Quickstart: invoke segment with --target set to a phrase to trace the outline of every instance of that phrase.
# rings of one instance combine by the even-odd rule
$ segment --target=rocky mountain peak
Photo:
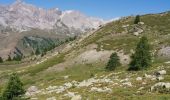
[[[15,2],[10,5],[4,7],[0,7],[0,25],[3,26],[7,26],[13,29],[20,31],[20,32],[25,31],[26,31],[37,28],[38,29],[45,29],[50,30],[57,26],[58,21],[62,21],[59,23],[62,23],[69,28],[73,29],[73,28],[77,30],[77,29],[82,31],[83,32],[88,29],[92,29],[95,28],[101,24],[103,24],[103,21],[99,19],[91,19],[91,17],[86,16],[83,14],[81,12],[72,10],[64,11],[59,10],[58,8],[48,9],[39,8],[31,4],[28,4],[26,3],[22,0],[16,0]],[[62,28],[61,25],[60,28]]]

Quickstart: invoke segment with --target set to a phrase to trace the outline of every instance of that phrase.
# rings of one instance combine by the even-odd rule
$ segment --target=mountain
[[[81,13],[77,11],[61,11],[57,8],[47,10],[42,8],[39,8],[33,5],[24,3],[20,0],[17,0],[17,1],[10,5],[6,6],[0,6],[0,24],[5,27],[9,27],[13,29],[15,29],[19,31],[27,31],[33,28],[44,29],[53,29],[56,23],[59,22],[60,22],[71,28],[79,29],[83,31],[87,29],[97,28],[100,25],[104,23],[105,22],[101,19],[94,18],[88,17]]]
[[[13,64],[10,66],[0,64],[0,88],[3,92],[3,88],[6,84],[6,80],[10,73],[17,72],[24,83],[25,87],[27,91],[25,95],[32,99],[43,100],[78,100],[98,100],[126,100],[156,100],[169,99],[170,80],[170,54],[169,50],[170,46],[170,12],[163,12],[165,13],[140,15],[140,21],[138,24],[134,24],[135,16],[129,16],[121,18],[118,20],[108,23],[96,30],[83,35],[75,40],[70,42],[68,42],[64,45],[58,47],[62,49],[59,51],[55,51],[46,55],[39,61],[33,59],[31,62],[26,65],[18,64]],[[151,46],[152,62],[152,66],[149,66],[147,69],[139,71],[126,71],[129,67],[130,57],[134,52],[136,48],[137,44],[142,36],[146,36],[148,38],[148,42]],[[109,60],[110,55],[115,52],[119,55],[120,61],[122,65],[117,67],[114,71],[106,71],[105,68]],[[41,48],[41,43],[45,44],[49,46],[46,41],[52,43],[52,41],[47,39],[41,38],[34,36],[24,37],[23,39],[24,43],[31,45],[35,44],[39,44]],[[36,33],[35,29],[34,31],[30,33]]]
[[[23,43],[24,37],[35,37],[51,39],[52,41],[57,40],[64,42],[63,38],[73,37],[74,36],[81,35],[81,34],[95,29],[99,26],[106,23],[101,19],[90,17],[87,16],[78,11],[73,11],[75,10],[69,11],[62,11],[57,8],[51,9],[47,9],[39,8],[33,5],[29,4],[26,3],[21,0],[16,0],[13,4],[4,6],[5,5],[0,5],[0,46],[0,56],[6,59],[9,55],[13,57],[16,56],[16,52],[18,53],[17,54],[26,56],[31,55],[31,52],[35,52],[37,48],[41,49],[43,48],[39,46],[39,44],[34,45],[34,47],[31,46],[33,45],[29,45],[29,50],[28,48],[26,49],[27,46],[24,46],[20,44]],[[30,51],[28,52],[21,52],[23,51]],[[27,55],[24,54],[29,54]]]

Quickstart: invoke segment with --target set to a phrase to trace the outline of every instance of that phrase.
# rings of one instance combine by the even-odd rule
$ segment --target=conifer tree
[[[120,60],[117,54],[118,53],[112,53],[112,56],[111,54],[110,59],[107,64],[106,69],[110,71],[115,70],[115,68],[121,65],[120,62]]]
[[[38,47],[35,52],[36,55],[40,55],[40,51]]]
[[[12,61],[11,57],[10,56],[9,54],[8,57],[7,61]]]
[[[6,88],[3,93],[2,96],[3,99],[1,100],[22,100],[18,98],[21,98],[22,95],[25,94],[25,91],[23,87],[23,84],[20,80],[17,74],[15,73],[13,73],[10,78]]]
[[[140,21],[140,16],[138,14],[135,18],[134,24],[138,24]]]
[[[143,36],[140,40],[138,44],[137,45],[135,53],[132,55],[132,62],[131,60],[129,70],[133,70],[137,71],[138,70],[145,69],[149,66],[151,65],[151,59],[150,46],[148,42],[147,37]]]
[[[1,56],[0,59],[0,63],[3,63],[3,60]]]

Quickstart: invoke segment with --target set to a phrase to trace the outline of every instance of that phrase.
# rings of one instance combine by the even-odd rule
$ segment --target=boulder
[[[160,88],[170,89],[170,83],[160,82],[158,83],[157,83],[151,87],[151,91],[154,91],[159,89]]]

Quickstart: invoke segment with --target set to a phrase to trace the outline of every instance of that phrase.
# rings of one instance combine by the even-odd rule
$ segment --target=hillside
[[[85,35],[67,44],[63,44],[62,50],[59,53],[57,50],[52,53],[49,53],[49,56],[45,56],[41,61],[34,63],[28,66],[24,66],[18,67],[14,65],[12,68],[8,67],[0,67],[1,89],[4,86],[10,73],[14,72],[18,72],[24,84],[27,91],[26,95],[31,97],[32,99],[45,100],[87,100],[85,99],[92,100],[111,100],[113,99],[120,100],[124,99],[129,100],[167,100],[170,98],[169,94],[170,80],[170,54],[169,50],[170,46],[170,34],[170,12],[163,12],[165,13],[141,15],[141,22],[138,24],[134,24],[135,17],[133,16],[125,17],[102,26],[99,29]],[[146,70],[138,71],[135,72],[127,71],[130,58],[131,54],[133,53],[137,43],[139,41],[140,37],[146,35],[152,47],[152,51],[153,61],[151,66]],[[107,63],[110,56],[113,52],[117,52],[121,62],[123,66],[120,66],[114,71],[109,72],[105,70],[106,63]],[[159,73],[160,75],[155,75],[155,73]]]

